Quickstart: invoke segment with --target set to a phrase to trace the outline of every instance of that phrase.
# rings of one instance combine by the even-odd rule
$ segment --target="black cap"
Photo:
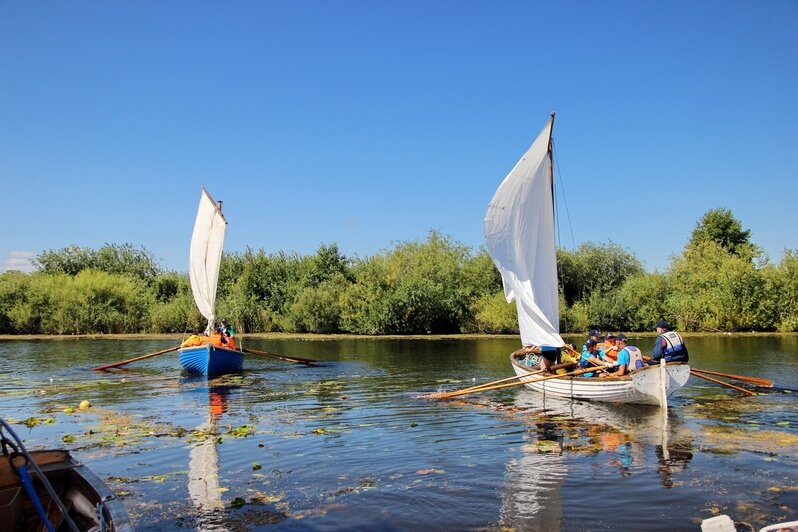
[[[597,329],[591,329],[588,334],[589,337],[596,336],[596,337],[600,336],[600,331]]]
[[[592,339],[588,339],[585,345],[587,346],[585,347],[593,347],[597,345],[597,342],[591,338]]]
[[[660,319],[654,326],[654,328],[657,328],[670,329],[670,326],[668,322],[664,319]]]
[[[619,334],[616,338],[617,341],[622,342],[627,342],[627,338],[626,335],[622,334]]]
[[[227,323],[227,320],[226,319],[222,319],[221,322],[222,323]]]
[[[605,340],[610,339],[616,339],[616,337],[611,333],[609,333],[605,336]]]

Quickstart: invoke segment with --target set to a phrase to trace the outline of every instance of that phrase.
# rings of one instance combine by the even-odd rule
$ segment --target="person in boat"
[[[579,363],[580,368],[586,368],[598,365],[604,366],[607,362],[604,353],[599,350],[597,341],[591,337],[586,341]],[[580,375],[584,377],[591,377],[596,374],[592,372],[591,372]]]
[[[229,347],[235,348],[235,339],[234,341],[235,334],[235,330],[231,323],[230,325],[226,319],[221,319],[221,333],[224,343],[228,343]]]
[[[616,337],[612,333],[608,333],[605,337],[603,343],[599,344],[600,350],[608,357],[612,360],[616,360],[618,355],[618,347],[616,343]]]
[[[667,362],[688,362],[689,358],[688,351],[683,339],[677,332],[671,331],[669,323],[665,319],[660,319],[655,325],[656,331],[658,335],[653,346],[651,359],[649,365],[659,364],[662,358]]]
[[[619,350],[617,354],[617,366],[609,371],[613,371],[612,376],[623,376],[632,372],[645,366],[642,353],[637,347],[629,345],[627,337],[623,334],[619,334],[616,339]],[[601,377],[609,376],[607,374],[602,374]]]
[[[601,342],[600,337],[600,333],[598,329],[591,329],[588,333],[588,340],[592,339],[596,342],[597,346]],[[586,350],[586,342],[582,347],[583,354]]]
[[[557,347],[549,346],[538,346],[540,347],[532,346],[528,346],[524,347],[524,352],[528,354],[533,353],[539,355],[540,359],[540,369],[546,371],[550,371],[551,366],[555,364],[559,364],[561,360],[562,349]]]

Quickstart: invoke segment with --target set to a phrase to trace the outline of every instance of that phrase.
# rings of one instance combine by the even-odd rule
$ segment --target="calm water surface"
[[[243,340],[249,348],[320,360],[322,365],[310,368],[249,356],[243,374],[207,380],[181,376],[175,353],[149,359],[112,372],[96,373],[85,368],[162,349],[175,341],[91,340],[0,341],[0,416],[11,421],[29,448],[68,447],[121,497],[136,527],[142,530],[339,530],[478,529],[561,530],[699,530],[701,519],[728,513],[743,531],[798,518],[798,340],[798,336],[735,337],[688,337],[692,364],[705,369],[764,377],[776,381],[778,387],[751,398],[694,377],[674,395],[667,422],[657,408],[561,401],[518,387],[438,403],[418,397],[421,393],[459,388],[512,375],[507,354],[518,347],[518,339],[442,340]],[[75,408],[84,399],[94,405],[85,412]],[[638,343],[646,349],[653,340],[649,336]]]

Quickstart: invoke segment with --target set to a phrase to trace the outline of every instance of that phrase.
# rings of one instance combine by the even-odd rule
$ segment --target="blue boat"
[[[223,244],[227,221],[221,211],[222,202],[215,202],[205,188],[202,188],[200,201],[191,241],[189,260],[189,278],[195,302],[199,311],[208,321],[206,335],[213,335],[217,329],[215,319],[216,295]],[[178,351],[181,365],[188,372],[203,375],[218,375],[242,371],[244,356],[243,352],[230,347],[224,347],[218,342],[204,342],[198,345],[189,338]]]
[[[180,363],[185,371],[192,373],[209,376],[239,372],[243,370],[244,353],[238,350],[207,344],[199,346],[186,347],[178,350]]]

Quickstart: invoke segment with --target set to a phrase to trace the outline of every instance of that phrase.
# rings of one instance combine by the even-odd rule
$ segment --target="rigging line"
[[[572,241],[572,246],[576,249],[574,234],[570,216],[562,174],[559,163],[559,159],[555,159],[555,161],[559,178],[556,182],[560,185],[562,199],[565,207],[565,210]],[[552,139],[552,153],[554,150],[554,143]]]
[[[562,265],[560,261],[556,259],[557,277],[559,292],[564,298],[565,290],[563,277]],[[560,229],[560,224],[557,223],[559,216],[560,209],[558,209],[556,200],[553,204],[555,215],[555,226],[557,234],[556,238],[558,242],[561,242]],[[566,330],[569,329],[567,319],[560,311],[560,317]],[[554,161],[554,151],[555,149],[554,140],[552,137],[551,142],[551,160]],[[557,173],[561,179],[561,173],[558,165]],[[564,197],[564,190],[560,195]],[[566,213],[567,211],[567,203],[566,205]],[[558,328],[559,331],[559,324],[557,324]]]

